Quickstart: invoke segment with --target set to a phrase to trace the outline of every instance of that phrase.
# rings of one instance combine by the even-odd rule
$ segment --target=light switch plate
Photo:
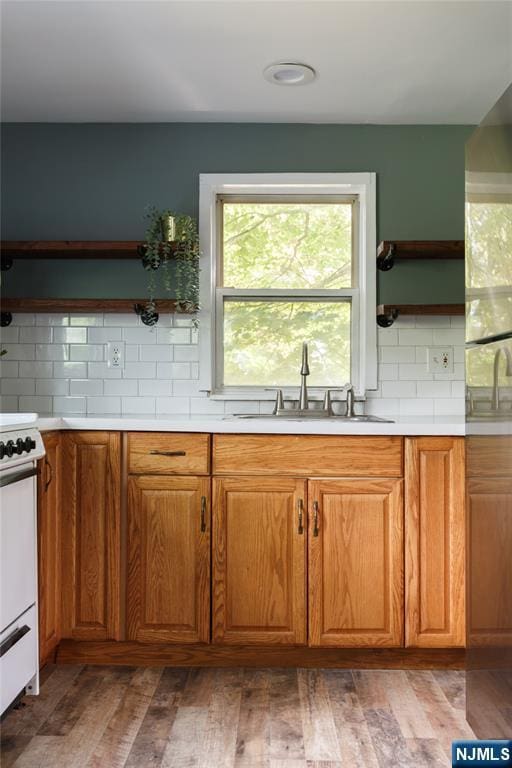
[[[428,359],[427,364],[428,372],[433,373],[453,373],[454,367],[454,352],[453,347],[432,347],[428,349]]]

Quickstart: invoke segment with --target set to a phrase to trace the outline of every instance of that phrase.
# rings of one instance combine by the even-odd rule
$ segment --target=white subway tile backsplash
[[[451,397],[451,389],[450,382],[438,381],[417,381],[417,396],[421,398],[428,397],[426,398]]]
[[[87,334],[88,332],[86,328],[72,327],[58,327],[53,329],[53,340],[55,343],[74,344],[85,344],[87,341]]]
[[[105,356],[105,352],[104,345],[82,344],[70,345],[70,359],[73,361],[100,362],[104,360]]]
[[[154,379],[156,376],[157,364],[153,362],[136,362],[132,363],[126,363],[123,372],[123,378],[148,379]]]
[[[69,379],[62,379],[48,378],[46,379],[36,379],[36,395],[48,396],[61,395],[69,395]]]
[[[416,329],[407,329],[399,330],[398,334],[399,336],[399,345],[402,346],[432,345],[433,333],[431,329]]]
[[[429,373],[425,363],[405,363],[399,365],[399,380],[433,380],[433,374]]]
[[[416,397],[416,381],[392,381],[394,382],[384,381],[381,385],[382,397],[387,398],[412,398]]]
[[[144,345],[143,344],[157,344],[157,328],[155,327],[139,326],[141,327],[133,327],[123,328],[122,333],[122,339],[128,343]]]
[[[20,328],[16,326],[10,325],[11,326],[0,327],[0,343],[3,345],[7,343],[18,343],[20,336],[20,332],[24,330],[34,330],[30,328],[26,329],[24,328]]]
[[[7,412],[14,413],[20,411],[19,402],[19,397],[16,395],[0,395],[0,410],[3,412]]]
[[[78,313],[71,313],[69,317],[69,321],[71,326],[80,326],[88,328],[92,326],[103,326],[104,322],[104,316],[100,313],[96,314],[86,315]],[[111,317],[109,315],[105,315],[105,318]],[[117,315],[111,315],[114,317],[120,317]]]
[[[190,400],[186,397],[156,397],[156,414],[189,414],[190,410]]]
[[[157,363],[157,377],[167,379],[185,379],[191,377],[191,369],[189,363]]]
[[[124,328],[128,326],[132,327],[140,325],[140,320],[134,311],[130,313],[122,313],[104,314],[104,321],[100,325]]]
[[[93,313],[89,315],[77,313],[32,316],[16,315],[4,342],[9,354],[0,364],[6,383],[2,384],[2,404],[3,408],[34,410],[42,412],[133,414],[230,414],[238,412],[266,412],[273,407],[270,401],[222,401],[210,399],[205,392],[199,390],[199,348],[197,344],[197,332],[189,316],[162,315],[156,327],[146,328],[134,312],[126,315]],[[375,390],[367,393],[366,412],[392,418],[394,414],[419,415],[462,413],[464,409],[464,336],[463,317],[399,317],[390,329],[378,329],[379,363],[379,384]],[[453,347],[455,364],[453,374],[430,374],[427,369],[427,348],[433,345]],[[123,369],[110,368],[105,361],[106,343],[118,340],[125,340],[125,364]],[[362,404],[358,403],[355,410],[361,411]]]
[[[39,326],[50,326],[54,328],[61,326],[69,326],[69,315],[62,313],[37,313],[35,316],[35,324]]]
[[[99,397],[94,396],[90,397],[87,397],[87,414],[110,414],[121,415],[121,398],[113,396],[103,396]]]
[[[170,380],[140,380],[138,386],[138,394],[142,396],[170,396],[173,392],[173,382]]]
[[[25,360],[35,360],[35,348],[34,344],[25,344],[9,343],[2,345],[6,352],[7,359],[20,361]]]
[[[426,415],[426,416],[434,414],[434,400],[425,398],[424,399],[414,398],[405,398],[399,400],[399,411],[400,415]]]
[[[142,397],[121,397],[121,404],[122,414],[156,414],[156,401],[154,397]]]
[[[109,367],[107,363],[103,362],[91,362],[87,363],[81,363],[81,365],[87,366],[88,375],[90,378],[113,379],[120,379],[122,376],[122,371],[121,369]]]
[[[26,326],[19,329],[19,339],[20,343],[39,343],[48,344],[52,342],[53,338],[53,327]]]
[[[87,367],[86,363],[80,362],[68,362],[57,362],[53,363],[53,376],[57,378],[87,378]]]
[[[56,361],[62,361],[69,360],[69,345],[63,344],[36,344],[35,351],[35,360]]]
[[[395,381],[399,379],[398,370],[398,364],[394,363],[380,363],[378,369],[378,374],[380,381]]]
[[[185,361],[190,362],[199,360],[199,348],[197,344],[192,345],[184,346],[178,346],[180,345],[174,347],[174,360],[177,362]]]
[[[138,393],[138,379],[104,379],[104,395],[115,395],[120,396],[124,395],[129,396],[136,396]]]
[[[13,324],[20,326],[28,326],[35,325],[36,321],[36,315],[32,313],[17,313],[13,315]]]
[[[0,378],[14,378],[18,377],[19,367],[22,364],[17,361],[13,361],[2,359],[0,363]],[[20,378],[24,376],[24,374],[20,374]]]
[[[103,394],[103,388],[104,384],[102,379],[70,379],[70,395],[87,395],[91,396]]]
[[[159,361],[166,362],[173,360],[173,347],[170,345],[162,345],[149,344],[140,346],[140,361],[147,361],[155,362]]]
[[[412,346],[391,346],[387,347],[381,347],[379,351],[380,353],[380,362],[385,363],[413,363],[415,360],[415,348]]]
[[[19,404],[19,410],[22,412],[36,412],[40,414],[51,414],[53,410],[52,398],[43,396],[21,396],[18,398]]]
[[[20,378],[30,378],[32,377],[38,379],[51,379],[53,375],[53,363],[48,361],[41,362],[21,361],[19,364],[19,374]]]
[[[35,379],[28,379],[3,378],[0,383],[0,390],[2,395],[35,395]]]
[[[157,330],[158,344],[189,344],[191,340],[191,330],[188,328],[162,328]]]
[[[122,339],[122,328],[118,327],[95,327],[87,329],[87,339],[82,340],[78,343],[85,343],[85,341],[91,344],[104,344],[110,341],[118,341]]]
[[[451,324],[452,329],[453,328],[458,328],[465,329],[465,327],[466,319],[464,315],[456,316],[457,315],[453,315],[449,317]]]
[[[53,407],[55,412],[66,414],[86,414],[86,397],[57,396],[53,398]]]

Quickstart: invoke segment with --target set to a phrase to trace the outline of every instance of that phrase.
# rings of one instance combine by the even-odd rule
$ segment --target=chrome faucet
[[[310,371],[308,361],[308,346],[306,342],[303,342],[302,349],[302,362],[300,374],[301,376],[301,382],[298,407],[301,411],[309,409],[308,390],[307,391],[306,377],[310,375]]]
[[[493,411],[498,411],[500,406],[499,374],[500,353],[505,354],[506,366],[505,376],[512,377],[512,353],[509,347],[502,346],[497,349],[494,358],[493,389],[492,404],[491,406]]]

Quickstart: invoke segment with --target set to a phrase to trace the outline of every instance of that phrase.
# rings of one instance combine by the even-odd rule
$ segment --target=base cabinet
[[[39,462],[38,487],[38,581],[39,587],[38,604],[39,626],[39,657],[41,665],[50,659],[56,650],[61,638],[61,516],[60,486],[61,482],[61,437],[59,432],[44,434],[44,441],[46,456]]]
[[[204,643],[209,642],[210,607],[210,479],[206,477],[147,476],[130,476],[128,482],[127,539],[128,558],[126,615],[128,639],[146,642]]]
[[[213,642],[223,644],[306,644],[306,481],[284,477],[241,477],[237,478],[213,478],[213,574],[212,614]]]
[[[406,438],[406,496],[405,505],[406,535],[405,556],[406,578],[406,645],[425,648],[465,646],[465,527],[464,438],[436,437]]]
[[[400,646],[403,642],[403,505],[402,479],[317,480],[309,482],[309,640],[311,646],[340,647],[385,647]]]
[[[120,434],[116,432],[73,432],[63,434],[62,511],[62,637],[83,640],[99,640],[118,639],[120,635],[120,508],[121,486]]]

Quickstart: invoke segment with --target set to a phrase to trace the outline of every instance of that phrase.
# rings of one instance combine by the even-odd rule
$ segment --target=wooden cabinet
[[[402,479],[348,479],[344,480],[314,480],[309,483],[309,641],[311,646],[337,646],[367,647],[400,646],[403,640],[403,520]]]
[[[406,541],[405,552],[406,582],[406,646],[439,647],[463,646],[465,641],[465,591],[464,438],[437,437],[406,438],[406,487],[405,510]]]
[[[145,433],[136,432],[126,434],[126,449],[128,464],[128,470],[129,474],[185,475],[189,474],[196,475],[209,474],[210,468],[210,438],[209,434],[191,433],[161,433],[157,432]]]
[[[145,642],[208,642],[210,615],[210,479],[197,477],[153,476],[130,476],[128,482],[128,508],[127,545],[128,555],[127,591],[127,633],[129,639]]]
[[[61,538],[61,500],[60,495],[61,473],[61,438],[58,432],[42,434],[47,456],[39,462],[38,489],[38,601],[39,623],[39,657],[41,666],[50,660],[60,641],[61,633],[61,613],[60,609],[61,593],[61,558],[60,554]]]
[[[120,578],[120,499],[121,493],[120,434],[116,432],[71,432],[63,433],[62,514],[62,637],[84,640],[99,640],[119,638]]]
[[[291,478],[275,477],[243,477],[237,478],[215,478],[213,482],[213,642],[226,644],[306,644],[306,522],[305,517],[306,481]]]

